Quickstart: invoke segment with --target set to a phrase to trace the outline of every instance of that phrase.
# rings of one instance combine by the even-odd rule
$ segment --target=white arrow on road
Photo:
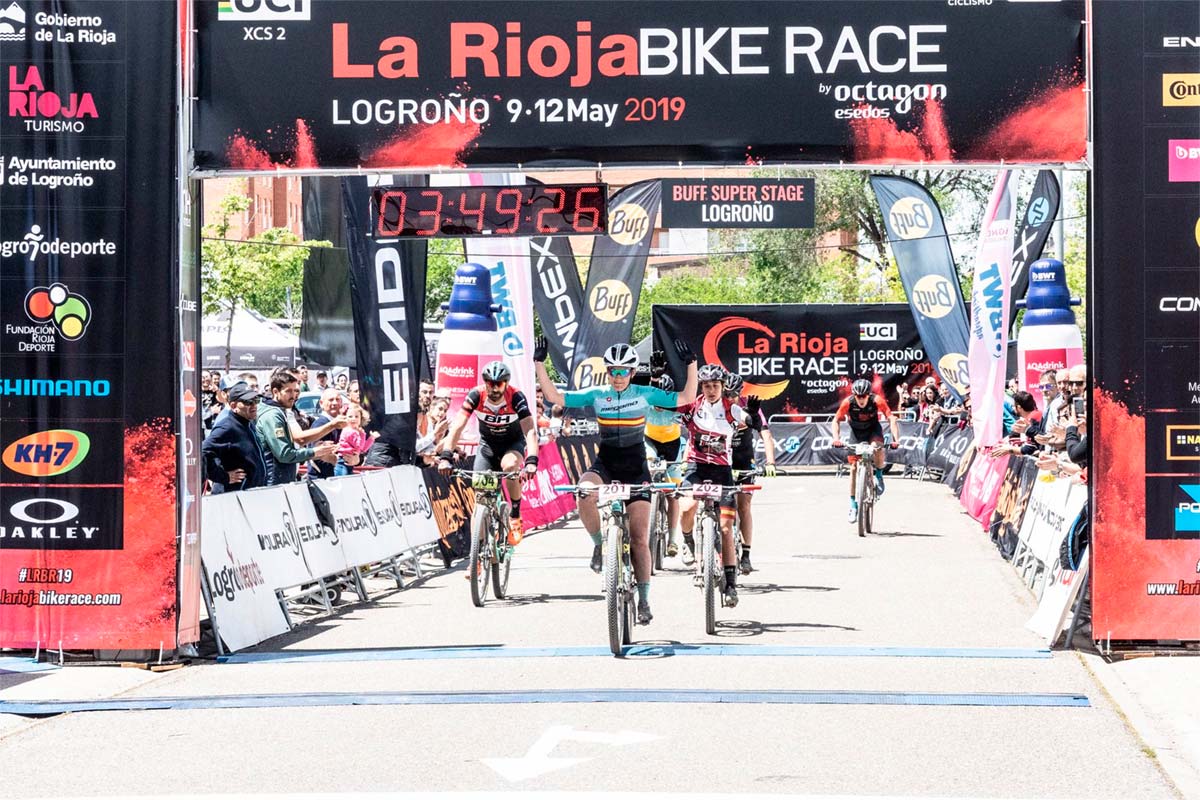
[[[577,730],[569,726],[552,726],[546,730],[521,758],[489,758],[480,760],[510,782],[516,782],[579,764],[592,758],[554,757],[549,754],[563,741],[572,741],[616,746],[643,743],[662,738],[656,735],[630,731],[611,733]]]

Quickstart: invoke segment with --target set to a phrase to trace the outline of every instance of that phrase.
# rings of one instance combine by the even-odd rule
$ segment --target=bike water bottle
[[[1045,411],[1045,402],[1039,387],[1041,373],[1047,370],[1059,370],[1083,363],[1082,337],[1071,308],[1080,304],[1080,299],[1071,297],[1066,281],[1065,268],[1060,260],[1047,258],[1036,261],[1029,268],[1029,287],[1025,299],[1017,302],[1017,308],[1025,308],[1022,326],[1017,337],[1019,376],[1022,388],[1030,392],[1041,409]]]
[[[491,279],[487,267],[474,263],[465,263],[457,269],[449,303],[442,306],[449,311],[439,339],[435,380],[435,391],[449,390],[450,396],[449,419],[457,414],[467,393],[479,383],[482,367],[492,360],[503,360],[495,313],[501,309],[492,302]],[[473,414],[461,440],[465,445],[478,443],[478,426]]]

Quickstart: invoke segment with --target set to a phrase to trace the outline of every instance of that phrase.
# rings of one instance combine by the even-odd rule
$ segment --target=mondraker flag
[[[371,414],[370,429],[379,431],[393,461],[406,461],[414,450],[420,361],[424,356],[423,325],[425,298],[427,243],[417,240],[369,238],[371,189],[365,177],[343,179],[343,200],[346,219],[358,376],[364,401]],[[387,182],[393,185],[416,185],[420,177],[397,176]]]
[[[569,237],[547,237],[529,238],[530,261],[534,287],[533,298],[534,307],[549,345],[549,354],[553,364],[561,375],[570,375],[573,366],[574,350],[583,314],[583,291]]]
[[[968,385],[967,350],[967,318],[943,218],[937,203],[924,187],[908,178],[888,175],[874,175],[870,180],[881,208],[890,244],[897,263],[898,271],[929,361],[957,397],[964,398]]]
[[[1040,258],[1057,216],[1060,203],[1060,186],[1052,170],[1044,169],[1039,171],[1026,211],[1016,230],[1013,249],[1009,311],[1010,323],[1015,322],[1017,302],[1024,298],[1029,284],[1028,266]]]
[[[609,199],[608,235],[595,242],[590,263],[583,316],[574,353],[571,385],[576,388],[586,388],[605,381],[602,357],[605,349],[618,342],[628,342],[631,334],[653,233],[661,203],[661,184],[657,179],[630,185]]]
[[[1003,436],[1003,414],[1004,386],[1007,368],[1007,350],[1009,323],[1009,298],[1011,286],[1012,233],[1015,211],[1011,171],[1003,170],[997,173],[996,181],[981,228],[981,236],[976,257],[973,283],[969,351],[969,368],[973,424],[977,446],[989,446],[997,443]]]

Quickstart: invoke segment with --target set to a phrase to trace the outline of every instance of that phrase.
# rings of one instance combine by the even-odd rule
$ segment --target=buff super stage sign
[[[454,166],[537,166],[573,164],[827,162],[889,163],[1080,163],[1086,154],[1082,0],[1047,3],[955,3],[891,0],[705,2],[509,3],[467,2],[439,4],[398,0],[203,0],[196,4],[197,62],[205,66],[197,83],[195,150],[197,168],[207,171],[340,168],[413,169]]]
[[[767,413],[830,414],[849,393],[849,384],[855,378],[866,377],[893,402],[896,388],[901,382],[911,384],[933,374],[908,307],[902,304],[788,304],[761,306],[678,306],[656,305],[653,310],[654,346],[674,358],[674,349],[663,344],[678,338],[688,342],[703,363],[717,363],[745,378],[745,394],[759,396]],[[671,362],[671,373],[682,379],[684,364]]]

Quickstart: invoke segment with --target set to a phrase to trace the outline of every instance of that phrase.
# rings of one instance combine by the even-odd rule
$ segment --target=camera
[[[1073,412],[1076,417],[1083,417],[1086,413],[1086,399],[1083,397],[1076,397],[1072,399],[1073,405]]]

